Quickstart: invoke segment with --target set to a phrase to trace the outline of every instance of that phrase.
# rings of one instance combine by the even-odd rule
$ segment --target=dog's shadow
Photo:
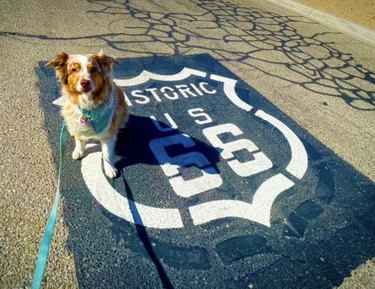
[[[201,169],[208,173],[212,173],[212,170],[206,170],[207,167],[215,168],[216,172],[220,172],[217,166],[220,160],[220,148],[215,148],[208,144],[195,138],[190,137],[178,129],[173,129],[166,131],[160,131],[153,122],[152,118],[134,115],[130,115],[126,127],[119,132],[115,150],[115,154],[121,158],[116,164],[117,169],[120,170],[135,164],[160,165],[167,163],[174,164],[174,157],[188,154],[192,152],[197,152],[202,154],[208,160],[209,164],[205,165]],[[167,144],[162,145],[168,156],[168,160],[163,160],[155,155],[150,146],[150,142],[166,137],[174,136],[179,134],[178,143],[169,145]],[[164,122],[157,121],[159,127],[169,128]],[[183,143],[190,143],[189,147],[184,147]],[[191,167],[198,164],[190,164]]]

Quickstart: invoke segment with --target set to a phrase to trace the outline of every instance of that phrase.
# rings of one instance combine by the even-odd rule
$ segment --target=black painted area
[[[64,220],[69,228],[68,246],[74,256],[80,288],[250,288],[331,288],[340,284],[350,271],[374,256],[375,249],[374,214],[375,186],[372,182],[338,157],[261,95],[209,55],[195,55],[182,57],[157,57],[130,59],[119,59],[120,63],[115,69],[115,78],[128,78],[136,76],[144,70],[162,74],[174,74],[187,67],[236,79],[236,93],[255,108],[249,113],[239,110],[220,92],[213,98],[205,97],[165,101],[149,106],[134,106],[127,128],[120,133],[117,145],[117,165],[123,176],[109,182],[119,193],[142,204],[157,207],[179,208],[184,222],[184,229],[159,230],[131,224],[115,216],[103,208],[92,196],[82,178],[80,163],[69,158],[74,142],[70,141],[63,177],[62,192],[65,201],[63,210]],[[213,200],[230,199],[251,202],[255,190],[268,178],[278,172],[293,178],[284,170],[290,158],[289,148],[280,134],[267,123],[254,116],[254,111],[262,109],[286,124],[303,142],[309,158],[308,170],[301,180],[293,179],[295,186],[281,194],[274,202],[271,214],[271,227],[236,218],[223,219],[197,226],[193,224],[188,208],[193,205]],[[218,188],[189,198],[178,197],[174,192],[149,147],[149,142],[155,138],[169,136],[178,133],[190,135],[196,146],[187,149],[179,145],[168,147],[168,153],[172,156],[197,151],[205,156],[212,167],[220,173],[225,183]],[[202,133],[203,128],[228,122],[236,124],[244,133],[243,137],[251,140],[274,162],[272,169],[248,178],[238,177],[205,138]],[[50,103],[58,96],[58,88],[53,71],[44,68],[45,62],[41,62],[36,70],[39,80],[38,85],[41,91],[41,105],[45,113],[45,123],[53,150],[57,156],[58,138],[61,119],[57,108]],[[163,128],[168,124],[163,112],[168,112],[179,126],[177,131],[162,133],[157,131],[148,116],[154,114]],[[198,126],[187,113],[188,109],[200,107],[213,118],[213,123]],[[183,169],[182,174],[187,181],[195,177],[201,172],[193,167]],[[239,151],[234,155],[242,162],[253,158],[245,151]],[[136,89],[144,89],[166,85],[152,80]],[[221,85],[205,78],[210,87],[222,92]],[[221,136],[223,141],[232,141],[237,138],[229,134]],[[200,82],[199,76],[177,84]],[[139,221],[143,218],[134,207],[132,212]],[[97,149],[90,149],[89,154]]]

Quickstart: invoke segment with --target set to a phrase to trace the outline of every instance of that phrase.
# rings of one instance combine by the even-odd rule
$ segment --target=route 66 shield
[[[101,152],[98,145],[92,145],[80,163],[66,158],[62,194],[65,198],[64,219],[70,230],[69,242],[72,246],[82,287],[117,287],[122,283],[126,287],[161,288],[160,279],[166,289],[168,280],[179,288],[250,288],[303,288],[308,287],[333,288],[356,267],[374,256],[374,183],[346,163],[271,103],[267,99],[209,55],[123,59],[114,68],[115,81],[124,90],[131,113],[127,126],[118,136],[116,149],[117,167],[122,174],[118,179],[108,180],[102,170]],[[57,108],[51,108],[51,97],[58,92],[53,73],[43,70],[46,63],[41,63],[40,74],[44,108],[52,146],[56,144],[53,128],[58,126]]]
[[[182,228],[187,224],[199,225],[226,218],[238,218],[271,227],[272,206],[279,195],[297,185],[304,176],[308,167],[308,155],[300,137],[271,110],[261,105],[260,96],[234,76],[218,72],[213,69],[197,69],[184,62],[171,67],[155,67],[151,70],[143,70],[136,75],[115,78],[115,83],[124,89],[126,100],[131,110],[131,116],[127,127],[119,136],[117,151],[119,158],[117,165],[128,188],[132,190],[132,199],[112,186],[101,171],[101,154],[97,152],[88,155],[82,162],[82,173],[89,190],[100,204],[113,214],[130,222],[159,229]]]

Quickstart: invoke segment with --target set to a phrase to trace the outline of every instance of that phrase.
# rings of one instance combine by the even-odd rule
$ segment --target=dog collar
[[[89,124],[91,125],[94,130],[97,134],[101,133],[107,126],[110,119],[112,115],[113,98],[114,97],[110,96],[102,103],[99,106],[92,110],[88,110],[80,108],[78,108],[80,115],[79,121],[80,125],[85,126]]]

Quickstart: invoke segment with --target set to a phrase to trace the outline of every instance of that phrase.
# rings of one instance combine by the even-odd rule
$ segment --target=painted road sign
[[[120,59],[120,63],[115,69],[115,82],[124,89],[131,113],[127,128],[120,133],[116,149],[118,167],[122,176],[114,180],[107,179],[102,171],[100,150],[94,143],[81,162],[68,161],[63,192],[65,199],[64,218],[70,229],[69,245],[76,258],[78,277],[81,287],[179,288],[331,288],[339,284],[352,268],[374,256],[374,184],[341,160],[260,94],[209,55],[196,55],[180,57],[158,57],[131,59]],[[57,141],[56,108],[50,108],[51,98],[57,90],[52,73],[41,68],[38,72],[44,85],[42,105],[46,112],[46,124],[50,131],[51,140]]]
[[[252,119],[246,123],[242,122],[248,118],[248,113],[253,110],[253,106],[241,99],[236,92],[236,79],[184,67],[177,74],[158,74],[144,70],[133,78],[115,79],[116,83],[124,88],[127,102],[134,114],[155,125],[148,128],[158,137],[151,139],[144,139],[144,143],[148,145],[165,175],[165,181],[169,182],[171,192],[183,198],[188,198],[207,192],[215,196],[215,190],[225,186],[223,178],[215,167],[218,163],[211,163],[199,149],[191,151],[197,144],[186,132],[199,136],[199,141],[204,142],[216,149],[218,156],[216,162],[225,162],[238,178],[231,178],[232,183],[251,182],[256,175],[274,168],[274,173],[263,181],[254,192],[251,187],[244,186],[242,194],[247,195],[247,201],[239,200],[230,200],[227,196],[222,200],[213,200],[200,204],[196,204],[188,208],[194,225],[198,225],[226,217],[241,217],[270,227],[271,210],[273,202],[279,194],[296,184],[276,168],[284,167],[282,163],[275,165],[258,147],[254,142],[247,138],[240,126],[251,134],[255,133],[251,122],[264,122],[264,126],[256,129],[265,132],[263,142],[270,138],[269,131],[276,130],[279,135],[279,143],[285,147],[285,153],[291,158],[284,166],[287,173],[300,180],[307,170],[307,153],[302,143],[295,133],[279,120],[261,109],[256,110]],[[153,207],[130,201],[111,186],[101,170],[101,153],[97,152],[82,160],[82,173],[87,186],[99,203],[112,213],[131,222],[135,222],[131,211],[131,207],[137,207],[142,225],[157,228],[179,228],[184,226],[178,209]],[[167,153],[168,148],[177,145],[183,146],[190,151],[172,157]],[[199,168],[199,176],[189,179],[182,176],[182,169],[190,168],[190,172]],[[129,126],[135,130],[142,130],[142,126],[132,120]],[[248,160],[240,161],[236,154],[246,151]],[[125,178],[131,177],[131,173],[125,168],[123,172]],[[233,140],[223,141],[224,134],[232,136]],[[134,154],[123,149],[128,159]],[[134,183],[145,182],[142,175]],[[220,171],[226,172],[227,168],[224,164]],[[186,120],[182,124],[177,121],[184,118],[183,113]],[[166,121],[166,128],[161,125],[161,121]],[[156,173],[150,166],[151,174]],[[180,107],[177,113],[174,106]],[[126,142],[130,137],[123,137]],[[188,114],[192,119],[186,119]],[[238,123],[232,122],[237,118]],[[241,195],[240,191],[233,192]],[[252,201],[249,194],[253,194]],[[205,111],[210,111],[211,116]]]

